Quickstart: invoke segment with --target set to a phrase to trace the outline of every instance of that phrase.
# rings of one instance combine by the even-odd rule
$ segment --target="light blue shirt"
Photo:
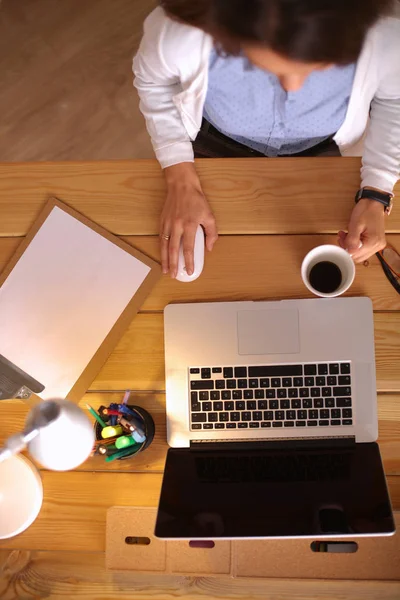
[[[221,132],[233,139],[268,156],[298,153],[318,144],[338,131],[345,118],[354,78],[355,64],[343,67],[333,66],[325,70],[311,72],[300,90],[293,92],[286,92],[281,86],[277,77],[250,64],[245,56],[227,57],[220,56],[214,49],[210,58],[208,90],[204,108],[204,117]]]

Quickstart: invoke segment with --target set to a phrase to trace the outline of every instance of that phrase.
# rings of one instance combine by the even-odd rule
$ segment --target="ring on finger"
[[[161,233],[161,238],[167,241],[170,239],[170,235],[168,234],[163,233],[162,235]]]

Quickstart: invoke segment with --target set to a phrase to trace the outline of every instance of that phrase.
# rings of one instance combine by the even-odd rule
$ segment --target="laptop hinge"
[[[354,436],[340,436],[329,438],[307,438],[260,440],[250,440],[246,439],[231,441],[233,440],[192,440],[190,443],[190,449],[198,451],[233,450],[242,450],[246,451],[253,450],[259,450],[300,449],[337,448],[350,447],[354,446],[356,442]]]

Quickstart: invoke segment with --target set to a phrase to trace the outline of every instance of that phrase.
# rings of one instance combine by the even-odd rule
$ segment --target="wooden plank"
[[[136,455],[130,459],[119,460],[107,464],[102,456],[93,456],[77,469],[83,471],[149,472],[161,473],[164,469],[166,454],[168,449],[166,435],[165,394],[137,394],[132,403],[142,407],[149,411],[153,418],[155,425],[155,436],[151,445],[143,452]],[[31,407],[25,403],[17,400],[9,401],[0,401],[0,422],[2,426],[0,432],[0,447],[9,436],[22,430],[27,416]],[[115,401],[120,402],[122,398],[121,394],[86,394],[80,403],[81,408],[87,412],[86,407],[87,402],[96,409],[101,405],[108,405]],[[26,450],[24,454],[31,460],[30,454]],[[398,470],[400,475],[400,451]],[[395,459],[396,453],[394,449],[392,453]],[[88,417],[94,422],[93,416]]]
[[[107,509],[112,506],[157,506],[161,487],[162,474],[153,474],[94,472],[59,472],[41,471],[44,490],[44,500],[41,512],[32,526],[14,539],[0,541],[0,548],[6,548],[30,550],[57,550],[61,547],[66,551],[105,551],[105,530]]]
[[[105,530],[107,509],[112,506],[157,506],[161,487],[162,474],[150,474],[103,472],[60,472],[41,471],[45,494],[43,506],[37,519],[28,530],[14,538],[0,542],[0,549],[39,550],[59,550],[61,546],[64,551],[80,551],[93,552],[105,550]],[[387,480],[394,510],[400,510],[400,476],[389,476]]]
[[[258,598],[262,600],[336,600],[398,600],[400,596],[400,583],[393,581],[348,581],[283,579],[254,580],[236,580],[228,578],[201,578],[155,575],[140,575],[130,572],[113,573],[105,569],[103,553],[85,553],[54,551],[50,552],[1,550],[0,555],[0,571],[4,574],[0,580],[0,594],[3,600],[14,600],[18,598],[76,598],[76,600],[114,600],[118,598],[141,600],[152,598],[154,600],[169,600],[173,598],[182,598],[186,600],[215,600],[223,598],[240,599]]]
[[[189,285],[173,280],[168,276],[161,278],[143,305],[142,310],[161,310],[170,302],[190,302],[204,299],[208,301],[235,300],[258,300],[314,297],[303,284],[300,271],[302,259],[314,247],[323,244],[336,244],[337,235],[302,235],[280,236],[261,235],[259,236],[221,236],[212,253],[207,255],[204,271],[198,280]],[[368,296],[373,300],[374,310],[400,310],[400,296],[386,278],[377,257],[373,256],[367,263],[356,266],[356,280],[346,296]],[[127,237],[128,241],[156,260],[160,260],[158,237]],[[400,236],[391,234],[387,241],[400,249]]]
[[[206,264],[201,278],[189,285],[178,282],[166,276],[159,280],[152,292],[143,305],[142,310],[162,310],[169,302],[190,302],[206,297],[208,301],[233,300],[252,300],[313,297],[301,281],[300,268],[302,259],[310,249],[318,245],[328,243],[336,244],[337,237],[333,235],[253,236],[221,236],[212,253],[206,257]],[[378,259],[374,256],[368,262],[368,266],[357,265],[356,279],[351,289],[346,295],[366,295],[372,299],[375,310],[400,310],[400,296],[389,283],[384,274]],[[130,236],[123,239],[155,260],[160,261],[158,236]],[[9,260],[22,238],[0,238],[0,273]],[[388,242],[400,249],[400,235],[393,234],[388,236]]]
[[[131,389],[146,390],[165,390],[164,342],[163,329],[163,318],[161,313],[143,313],[137,315],[89,389],[99,391]]]
[[[20,244],[24,238],[22,237],[0,237],[0,274],[9,262]]]
[[[132,390],[129,403],[141,406],[153,415],[165,415],[166,405],[166,401],[165,392],[145,392]],[[96,408],[102,405],[107,405],[111,403],[120,403],[124,395],[125,391],[121,391],[104,393],[94,392],[88,392],[79,403],[80,408],[85,409],[87,403]],[[389,400],[389,404],[385,401],[383,406],[389,407],[384,414],[390,420],[391,418],[400,420],[400,413],[397,412],[397,406],[396,401],[392,403],[391,399],[397,396],[388,396]],[[395,410],[393,414],[390,411]],[[0,401],[0,409],[2,404]],[[15,401],[8,401],[14,403]],[[23,404],[18,402],[19,405]],[[400,401],[399,408],[400,410]]]
[[[400,395],[379,394],[378,399],[379,438],[378,441],[386,475],[400,475]]]
[[[400,359],[400,313],[374,313],[375,335],[375,349],[377,377],[377,389],[380,391],[400,391],[400,385],[399,371]]]
[[[133,389],[152,390],[165,390],[163,319],[162,314],[154,313],[141,313],[135,318],[90,388],[97,391]],[[375,337],[377,380],[378,391],[396,392],[400,391],[399,367],[400,361],[400,313],[393,312],[389,313],[375,313]]]
[[[164,347],[163,328],[163,315],[158,313],[142,313],[137,315],[102,369],[90,387],[90,391],[107,391],[131,389],[165,391]],[[400,358],[400,313],[375,313],[375,348],[376,354],[377,388],[379,392],[400,392],[399,370]]]
[[[155,422],[156,435],[152,444],[146,451],[128,460],[105,463],[104,458],[97,456],[90,458],[76,470],[83,471],[151,472],[163,472],[166,455],[168,448],[166,438],[165,394],[140,394],[134,396],[134,402],[151,413]],[[378,398],[379,440],[380,447],[386,475],[400,475],[400,395],[380,394]],[[0,433],[0,447],[8,436],[22,430],[29,408],[24,402],[16,401],[0,401],[0,422],[2,426]],[[108,405],[112,402],[117,402],[121,400],[122,394],[101,394],[91,393],[86,395],[79,404],[85,411],[87,402],[96,409],[101,405]]]
[[[221,233],[336,233],[339,228],[346,227],[353,204],[354,195],[359,186],[360,158],[329,158],[229,159],[200,160],[196,162],[202,183],[216,216]],[[115,234],[158,234],[159,218],[165,195],[165,188],[160,168],[155,160],[138,161],[110,161],[0,164],[0,237],[25,235],[49,195],[55,195],[80,212]],[[388,231],[400,233],[400,209],[397,205],[387,223]]]
[[[163,471],[168,446],[166,440],[165,394],[149,394],[134,395],[135,402],[150,412],[154,419],[156,426],[156,435],[153,443],[146,452],[128,461],[117,461],[106,466],[111,470],[127,471],[152,471],[156,472]],[[400,475],[400,394],[378,394],[379,444],[386,475]],[[102,405],[107,405],[112,402],[119,402],[123,394],[109,394],[87,393],[79,404],[83,409],[88,401],[95,409]],[[81,470],[95,470],[107,468],[100,457],[93,457],[78,469]],[[26,412],[26,409],[22,403],[18,403],[18,411],[14,409],[10,420],[13,424],[17,422],[22,426],[21,405]],[[1,406],[0,402],[0,422],[2,422]],[[6,408],[8,418],[9,413]]]

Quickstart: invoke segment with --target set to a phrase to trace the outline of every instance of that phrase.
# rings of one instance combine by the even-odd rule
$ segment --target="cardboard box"
[[[355,552],[338,553],[326,552],[314,552],[311,548],[312,543],[324,539],[218,541],[205,545],[213,547],[201,547],[188,541],[167,541],[156,538],[154,532],[157,509],[138,507],[111,507],[107,515],[106,546],[106,567],[111,570],[180,575],[185,576],[223,576],[239,578],[262,578],[331,579],[400,580],[400,533],[393,536],[348,539],[340,540],[345,544],[354,543],[358,546]],[[400,527],[400,513],[395,513],[396,526]]]

